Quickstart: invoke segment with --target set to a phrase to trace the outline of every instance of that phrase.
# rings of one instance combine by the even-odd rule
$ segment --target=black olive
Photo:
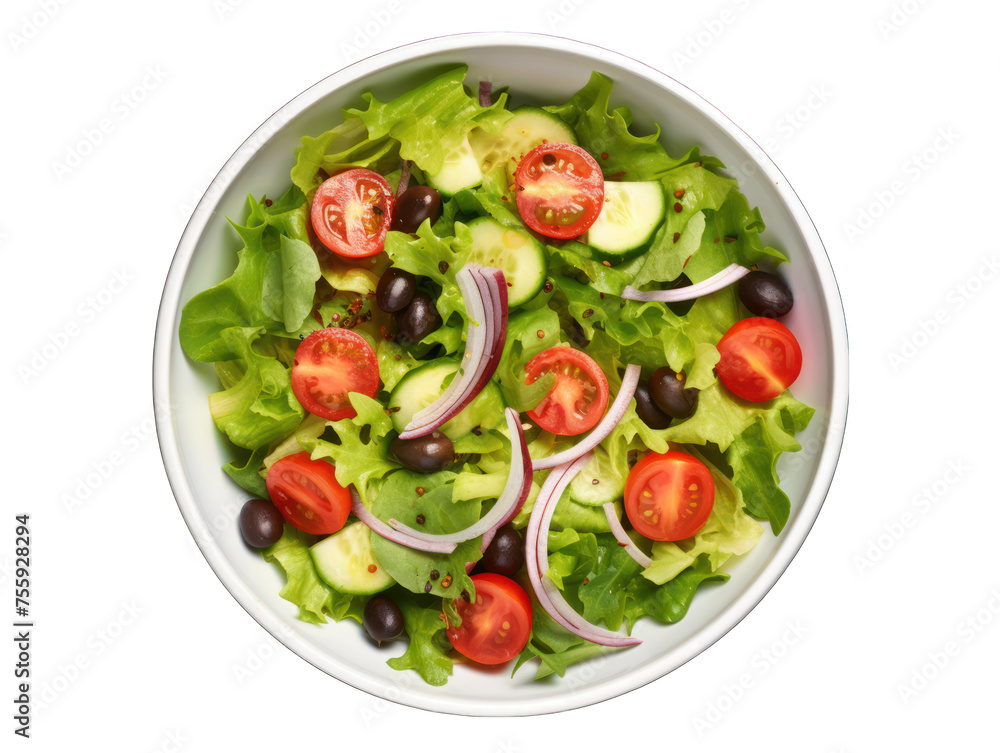
[[[512,525],[508,523],[499,529],[478,564],[481,570],[511,577],[517,573],[523,566],[525,562],[525,546],[520,534]]]
[[[692,388],[685,388],[685,379],[668,367],[662,367],[654,372],[649,381],[649,390],[651,398],[658,408],[672,418],[681,419],[689,417],[696,410],[699,390]]]
[[[423,291],[417,291],[407,306],[395,315],[397,327],[401,335],[410,343],[417,343],[441,326],[442,320],[429,294]]]
[[[653,429],[659,430],[668,428],[671,422],[671,417],[660,410],[652,399],[649,390],[646,385],[641,382],[637,386],[634,395],[636,399],[636,412],[639,418],[648,426]]]
[[[740,280],[738,290],[740,299],[746,308],[755,315],[771,318],[775,318],[785,315],[793,308],[793,297],[790,289],[783,279],[777,275],[761,271],[752,271]]]
[[[411,301],[417,289],[415,276],[408,272],[391,266],[380,278],[376,291],[376,302],[380,309],[388,313],[395,313],[406,307]]]
[[[410,470],[421,473],[431,473],[439,471],[454,463],[455,459],[454,447],[450,439],[444,434],[438,431],[434,431],[424,436],[405,440],[397,438],[390,443],[390,451],[402,465]]]
[[[404,622],[401,610],[393,601],[386,597],[376,596],[369,600],[365,607],[363,614],[363,625],[371,638],[379,644],[394,640],[402,635],[404,631]]]
[[[243,505],[240,515],[240,529],[244,539],[249,546],[258,549],[267,548],[280,539],[283,532],[284,518],[272,502],[261,499],[252,499]]]
[[[396,199],[393,206],[390,230],[411,233],[415,233],[422,223],[429,218],[432,224],[442,215],[442,201],[441,194],[436,190],[430,187],[421,185],[415,185],[406,189]]]

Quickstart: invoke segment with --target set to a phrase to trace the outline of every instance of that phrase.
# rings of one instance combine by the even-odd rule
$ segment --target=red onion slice
[[[512,409],[506,408],[506,417],[512,445],[511,471],[503,491],[497,501],[488,513],[473,525],[457,532],[445,534],[428,534],[405,525],[394,519],[389,519],[388,524],[397,531],[424,542],[433,543],[461,543],[492,532],[506,521],[514,517],[523,505],[529,493],[532,479],[531,463],[518,413]]]
[[[671,290],[651,291],[644,292],[627,285],[621,295],[622,299],[639,301],[676,302],[691,300],[720,290],[737,281],[749,273],[750,269],[734,263],[704,281],[688,286]]]
[[[479,102],[482,107],[487,108],[492,105],[492,83],[488,81],[480,81],[479,86]]]
[[[652,565],[652,559],[640,550],[627,533],[619,519],[613,502],[609,502],[603,506],[605,514],[612,532],[618,541],[636,562],[645,569]]]
[[[621,387],[615,400],[602,420],[591,432],[587,437],[569,449],[548,457],[533,460],[533,469],[536,471],[555,467],[574,460],[598,446],[612,431],[620,422],[627,410],[638,384],[641,369],[639,365],[629,364],[626,368]]]
[[[401,170],[401,173],[395,195],[396,199],[408,188],[411,175],[411,168],[413,164],[413,160],[404,160]]]
[[[429,406],[416,413],[400,435],[401,440],[425,435],[437,429],[457,414],[476,397],[493,375],[499,363],[506,334],[507,304],[506,279],[501,271],[489,268],[484,269],[474,264],[468,264],[455,276],[465,301],[470,321],[466,349],[460,368],[460,372],[441,396]]]
[[[559,466],[550,473],[536,501],[528,527],[526,538],[526,562],[530,581],[543,609],[567,630],[593,643],[614,647],[619,647],[640,644],[641,640],[604,629],[590,623],[575,611],[552,581],[548,579],[547,537],[556,506],[564,490],[576,475],[592,459],[588,453],[571,463]]]
[[[456,544],[427,542],[397,531],[376,517],[365,507],[356,489],[352,486],[350,490],[352,499],[352,513],[375,533],[393,542],[412,549],[433,553],[449,554],[456,548]]]

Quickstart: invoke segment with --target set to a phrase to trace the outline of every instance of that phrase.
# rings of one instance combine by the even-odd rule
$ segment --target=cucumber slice
[[[501,269],[508,282],[508,305],[512,308],[531,301],[542,290],[547,274],[547,257],[541,243],[524,230],[508,228],[489,217],[479,217],[469,222],[468,226],[472,234],[473,244],[467,261]]]
[[[577,475],[570,484],[569,493],[572,500],[580,504],[590,506],[602,506],[607,503],[621,500],[624,493],[626,479],[613,467],[608,454],[601,448],[596,448],[592,459]]]
[[[458,370],[459,361],[454,359],[438,359],[412,370],[402,378],[391,393],[388,404],[394,429],[401,433],[417,411],[429,405],[441,395],[445,388],[447,379]],[[475,399],[456,416],[442,426],[440,431],[454,441],[467,434],[474,428],[493,429],[502,422],[505,404],[499,387],[491,380]]]
[[[575,133],[561,118],[540,108],[532,107],[521,107],[514,111],[512,119],[506,124],[498,138],[479,129],[473,132],[470,142],[473,151],[478,159],[479,167],[482,173],[487,173],[498,164],[506,164],[508,178],[512,184],[514,174],[522,156],[544,142],[578,144]]]
[[[462,143],[454,150],[445,156],[443,167],[438,173],[425,175],[427,184],[437,189],[443,196],[451,196],[461,190],[478,185],[482,179],[482,173],[479,167],[480,162],[474,153],[467,135]]]
[[[628,260],[643,251],[664,219],[666,210],[666,198],[663,186],[659,181],[638,182],[605,182],[605,199],[601,212],[587,233],[587,243],[607,260],[613,263]]]
[[[359,521],[344,527],[338,532],[310,547],[309,552],[320,578],[341,593],[353,595],[365,595],[377,593],[394,585],[395,581],[376,560],[370,542],[370,529],[363,523]]]

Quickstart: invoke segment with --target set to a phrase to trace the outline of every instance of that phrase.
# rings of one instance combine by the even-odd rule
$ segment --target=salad
[[[563,105],[515,105],[518,92],[467,89],[462,65],[386,103],[369,94],[330,131],[301,139],[287,192],[276,198],[248,196],[245,218],[230,222],[242,245],[233,275],[186,303],[179,328],[180,345],[192,361],[214,364],[222,389],[209,397],[210,416],[234,448],[225,472],[252,496],[240,514],[244,541],[282,569],[287,580],[280,593],[311,624],[352,617],[378,645],[405,637],[409,646],[387,663],[436,685],[445,684],[456,662],[531,668],[539,679],[603,652],[641,643],[631,630],[642,617],[668,624],[683,619],[698,590],[725,583],[725,562],[751,550],[768,524],[776,536],[790,517],[790,502],[775,471],[780,454],[801,449],[795,438],[814,413],[788,392],[803,365],[799,343],[779,318],[792,309],[793,293],[773,269],[786,258],[761,240],[764,222],[717,160],[692,149],[672,158],[655,133],[636,135],[628,107],[611,108],[613,82],[598,72]]]

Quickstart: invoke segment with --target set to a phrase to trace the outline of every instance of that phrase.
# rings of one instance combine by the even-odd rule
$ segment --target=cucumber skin
[[[636,248],[622,252],[612,252],[601,249],[589,244],[585,244],[593,251],[593,257],[600,261],[607,261],[613,266],[617,264],[630,261],[648,252],[654,243],[660,230],[666,221],[666,212],[670,210],[666,191],[661,184],[660,188],[662,193],[664,206],[664,213],[659,222],[655,225],[646,241]]]
[[[335,537],[351,533],[350,529],[355,526],[361,526],[367,529],[364,523],[359,521],[349,524],[336,533],[309,548],[310,558],[316,570],[317,575],[321,581],[338,592],[347,595],[367,596],[386,590],[392,587],[396,582],[375,559],[371,552],[371,562],[379,568],[377,574],[362,575],[362,579],[376,581],[375,587],[358,588],[353,586],[332,582],[336,579],[330,576],[326,567],[321,559],[322,553],[318,554],[316,549]],[[369,553],[371,551],[369,541]],[[367,536],[371,535],[369,530]]]

